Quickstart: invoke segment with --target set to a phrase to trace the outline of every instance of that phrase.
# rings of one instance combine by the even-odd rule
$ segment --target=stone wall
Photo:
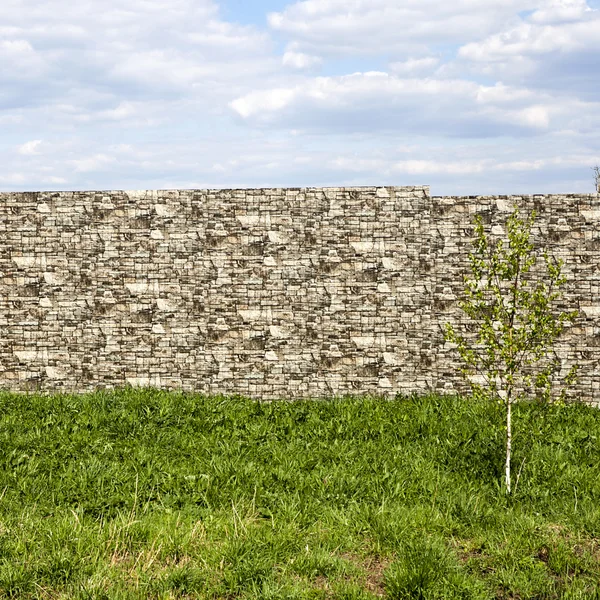
[[[566,261],[565,307],[582,310],[577,322],[564,335],[557,350],[566,370],[575,359],[581,366],[577,396],[591,403],[600,399],[600,198],[597,194],[463,197],[430,197],[428,187],[363,187],[359,188],[6,193],[0,194],[0,389],[15,391],[84,392],[133,384],[209,393],[239,394],[264,399],[337,396],[347,394],[393,397],[396,393],[463,390],[455,351],[444,342],[442,324],[463,318],[457,304],[468,265],[473,216],[478,212],[497,233],[516,202],[519,207],[538,211],[534,238]]]

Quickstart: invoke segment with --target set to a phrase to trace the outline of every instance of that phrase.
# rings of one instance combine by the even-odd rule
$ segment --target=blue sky
[[[0,191],[331,186],[354,185],[430,185],[432,195],[594,192],[593,166],[600,164],[600,0],[435,0],[260,0],[78,0],[2,0],[0,7]]]

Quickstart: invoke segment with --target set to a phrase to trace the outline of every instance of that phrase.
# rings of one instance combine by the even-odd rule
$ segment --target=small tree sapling
[[[495,241],[486,234],[481,216],[476,216],[474,248],[470,255],[471,276],[465,276],[465,298],[459,306],[474,321],[476,333],[470,344],[465,336],[457,333],[451,324],[446,324],[445,339],[455,345],[465,365],[462,370],[475,396],[495,400],[505,407],[506,426],[505,486],[507,494],[511,492],[512,407],[527,387],[534,389],[538,397],[546,401],[564,401],[567,386],[576,381],[577,365],[573,366],[564,378],[560,393],[557,398],[553,388],[553,377],[561,368],[560,362],[556,356],[550,357],[551,348],[567,323],[572,323],[578,313],[559,311],[555,306],[566,278],[562,273],[563,261],[550,257],[544,250],[545,273],[531,271],[536,265],[539,253],[530,240],[535,213],[523,220],[516,206],[506,222],[507,246],[501,238]],[[472,378],[478,375],[479,383]]]

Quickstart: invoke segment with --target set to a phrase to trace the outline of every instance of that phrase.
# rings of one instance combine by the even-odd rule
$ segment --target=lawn
[[[48,396],[0,393],[0,598],[146,599],[151,598],[391,599],[599,598],[600,566],[600,410],[584,406],[519,405],[514,412],[514,475],[520,474],[514,497],[508,499],[502,489],[504,436],[499,408],[455,397],[359,398],[262,403],[242,398],[126,389],[93,394]]]

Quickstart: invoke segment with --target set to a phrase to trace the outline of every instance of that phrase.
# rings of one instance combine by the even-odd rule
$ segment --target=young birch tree
[[[455,344],[465,366],[462,370],[475,396],[496,400],[505,407],[506,428],[505,486],[507,494],[511,493],[512,408],[523,390],[533,388],[538,396],[549,402],[554,396],[552,388],[553,377],[560,369],[560,362],[556,356],[549,357],[552,346],[566,325],[576,318],[578,312],[560,312],[554,307],[566,278],[562,273],[563,262],[550,257],[544,250],[545,274],[532,272],[538,257],[530,240],[535,214],[524,220],[516,207],[506,222],[507,246],[502,239],[494,241],[486,235],[481,217],[476,217],[474,247],[470,255],[471,276],[465,276],[465,299],[459,306],[477,324],[477,333],[470,343],[450,325],[446,324],[445,340]],[[563,380],[569,385],[575,381],[577,368],[575,364]],[[565,385],[557,399],[564,400]],[[473,375],[478,376],[480,383],[473,380]]]
[[[596,166],[592,168],[594,170],[595,184],[596,190],[599,194],[600,192],[600,167]]]

